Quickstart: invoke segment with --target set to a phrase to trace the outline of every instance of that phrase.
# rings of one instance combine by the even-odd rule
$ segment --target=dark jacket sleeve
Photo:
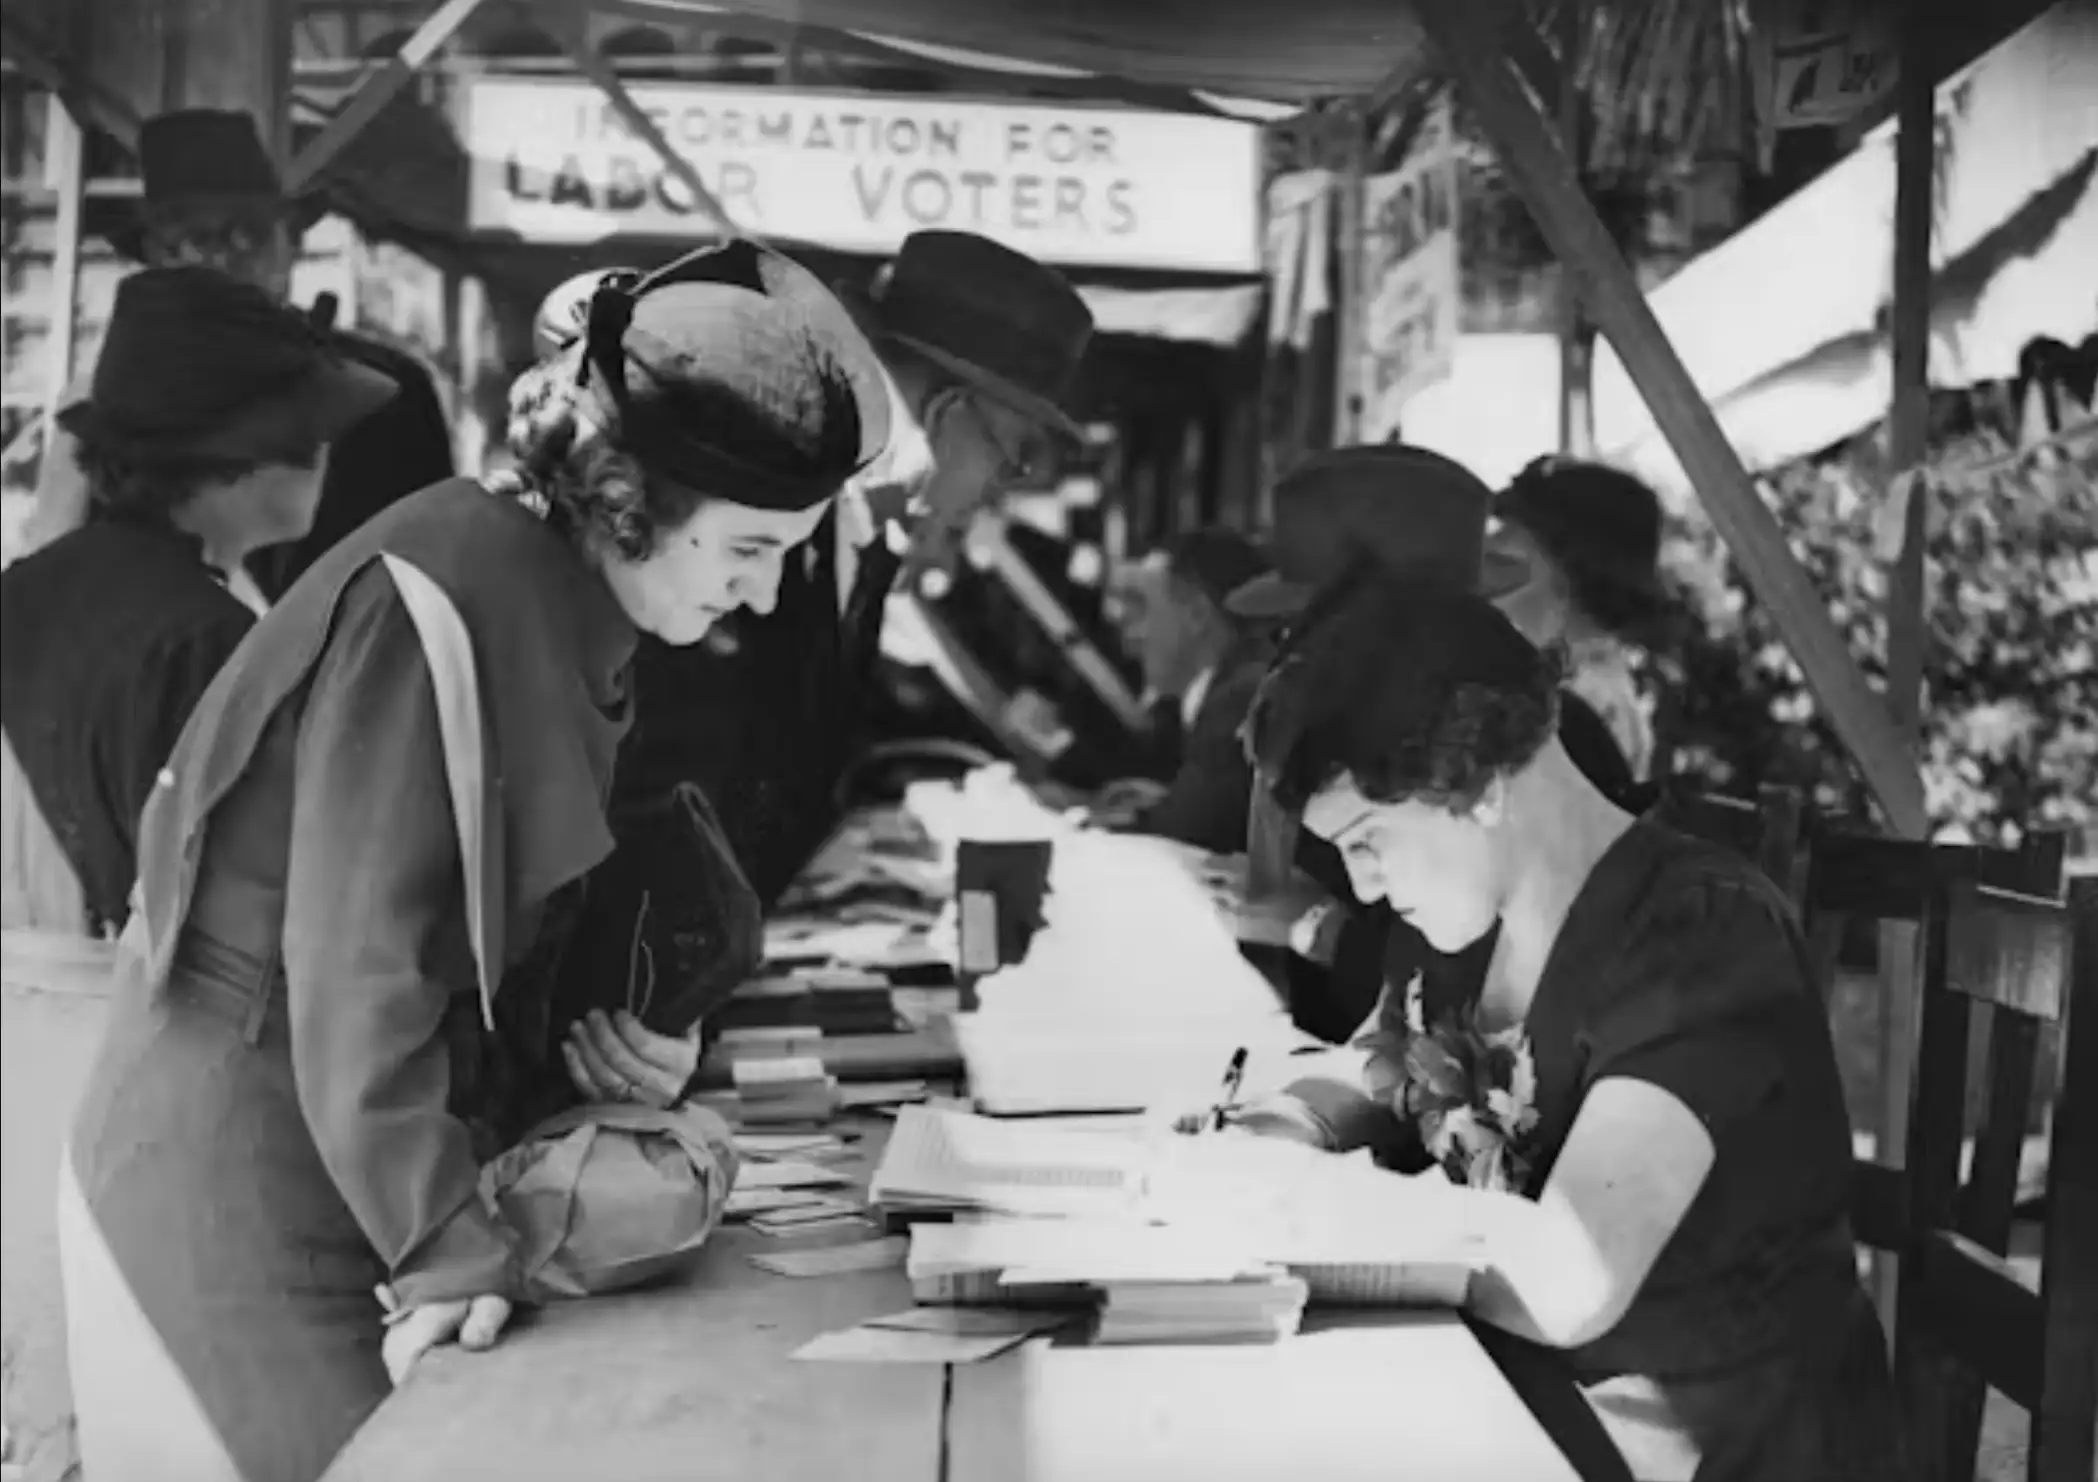
[[[254,625],[253,614],[229,598],[222,612],[186,625],[179,632],[168,634],[148,649],[131,684],[129,724],[109,729],[107,741],[115,753],[103,759],[104,784],[111,790],[114,811],[135,853],[140,815],[192,712],[231,654]]]
[[[454,998],[478,993],[464,917],[464,884],[431,679],[415,630],[384,570],[374,566],[352,582],[311,685],[300,732],[283,939],[295,1078],[302,1108],[329,1173],[390,1274],[398,1298],[409,1306],[482,1294],[514,1294],[514,1238],[483,1205],[469,1130],[447,1110],[452,1071],[443,1028]]]
[[[1238,734],[1264,673],[1260,666],[1244,666],[1221,674],[1186,737],[1181,762],[1163,798],[1143,815],[1137,826],[1146,833],[1172,838],[1213,852],[1236,853],[1245,850],[1253,773]]]

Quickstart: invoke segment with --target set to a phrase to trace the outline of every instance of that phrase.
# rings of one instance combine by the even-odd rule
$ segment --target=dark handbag
[[[657,1033],[679,1035],[690,1031],[753,974],[762,956],[762,918],[759,902],[708,799],[697,785],[681,782],[661,796],[617,810],[611,821],[616,847],[585,881],[579,913],[560,960],[553,1019],[558,1030],[594,1009],[626,1009]]]

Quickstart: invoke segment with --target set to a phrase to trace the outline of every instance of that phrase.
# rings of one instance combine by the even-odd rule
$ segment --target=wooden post
[[[1901,13],[1894,229],[1891,405],[1887,432],[1888,478],[1881,497],[1901,501],[1901,541],[1888,582],[1888,703],[1895,723],[1920,758],[1922,699],[1928,636],[1924,560],[1930,496],[1919,475],[1927,459],[1929,408],[1928,366],[1934,190],[1935,72],[1930,4],[1915,0]],[[1880,941],[1879,1103],[1876,1120],[1877,1162],[1898,1167],[1905,1161],[1918,1017],[1918,931],[1909,923],[1883,926]],[[1882,1255],[1873,1266],[1874,1295],[1888,1333],[1892,1335],[1898,1260]]]
[[[1606,230],[1513,65],[1469,0],[1415,0],[1415,13],[1496,143],[1508,171],[1560,260],[1575,269],[1590,313],[1610,338],[1759,600],[1770,610],[1822,711],[1828,717],[1896,831],[1912,835],[1922,832],[1924,808],[1911,742],[1893,725],[1882,697],[1870,686],[1713,414],[1655,319],[1636,279]]]
[[[54,93],[47,101],[45,180],[58,192],[54,224],[54,250],[49,313],[48,366],[42,413],[47,453],[51,445],[51,430],[75,373],[76,324],[85,169],[83,132],[62,99]]]
[[[1592,337],[1586,325],[1578,284],[1570,268],[1562,263],[1558,284],[1560,375],[1559,412],[1559,445],[1562,455],[1586,459],[1594,454],[1594,428],[1592,387]],[[1578,78],[1585,8],[1574,0],[1562,4],[1557,96],[1560,143],[1579,174],[1586,151],[1583,101]]]
[[[1334,245],[1340,261],[1333,310],[1335,366],[1331,447],[1353,444],[1360,436],[1362,392],[1360,377],[1364,338],[1363,209],[1369,125],[1352,102],[1339,109],[1345,162],[1335,185],[1338,191]],[[1325,271],[1324,264],[1308,264],[1308,271]]]

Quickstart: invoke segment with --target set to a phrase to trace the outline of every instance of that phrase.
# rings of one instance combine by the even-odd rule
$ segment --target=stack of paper
[[[781,1056],[737,1059],[732,1068],[741,1125],[753,1126],[824,1122],[837,1110],[837,1081],[826,1072],[822,1059],[814,1056]]]
[[[1093,1341],[1103,1344],[1167,1343],[1274,1342],[1297,1333],[1308,1295],[1304,1280],[1273,1270],[1224,1281],[1109,1282],[1103,1285],[1103,1300]]]
[[[1216,1093],[1224,1068],[1239,1048],[1282,1055],[1300,1039],[1270,984],[1244,958],[1206,892],[1175,858],[1147,839],[1081,834],[1057,843],[1044,917],[1025,961],[985,977],[977,984],[978,1010],[958,1017],[954,1028],[977,1105],[997,1113],[1137,1110]]]
[[[906,1105],[899,1110],[896,1126],[870,1184],[871,1201],[895,1212],[943,1213],[985,1211],[1030,1215],[1133,1215],[1143,1194],[1143,1148],[1125,1140],[1029,1127],[923,1105]]]

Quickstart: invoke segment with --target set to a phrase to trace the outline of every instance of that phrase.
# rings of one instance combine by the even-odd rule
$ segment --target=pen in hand
[[[1224,1075],[1222,1095],[1213,1115],[1213,1128],[1220,1131],[1224,1128],[1229,1114],[1236,1106],[1248,1057],[1248,1050],[1242,1047],[1235,1051]]]

